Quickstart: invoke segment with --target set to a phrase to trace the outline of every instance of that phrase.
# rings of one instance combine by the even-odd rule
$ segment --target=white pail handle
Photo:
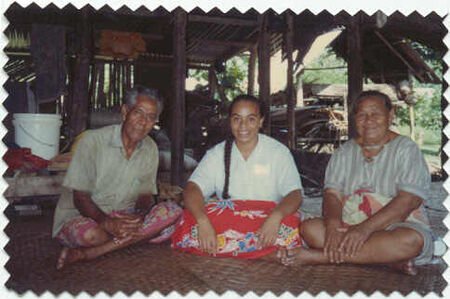
[[[24,128],[20,122],[18,122],[18,124],[25,134],[34,140],[46,146],[52,147],[55,145],[53,144],[49,144],[51,143],[44,142],[40,140],[35,137]]]

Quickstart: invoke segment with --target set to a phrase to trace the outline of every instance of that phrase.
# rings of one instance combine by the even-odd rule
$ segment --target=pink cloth
[[[182,214],[182,210],[178,205],[171,201],[164,201],[154,206],[149,213],[145,216],[141,230],[141,232],[148,232],[156,229],[160,229],[166,227],[160,234],[160,235],[149,241],[153,243],[158,243],[169,239],[173,232],[173,228],[168,225],[172,223]],[[56,238],[63,246],[72,248],[88,246],[83,237],[87,231],[94,227],[99,226],[93,219],[85,217],[79,217],[66,222],[62,228],[56,236]],[[135,213],[133,209],[129,210],[124,210],[114,211],[108,214],[109,217],[115,217],[119,214],[131,214]]]

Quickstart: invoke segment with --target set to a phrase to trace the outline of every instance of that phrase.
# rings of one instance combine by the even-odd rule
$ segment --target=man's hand
[[[101,223],[101,227],[106,231],[115,237],[120,239],[129,237],[137,235],[139,230],[142,226],[143,221],[141,215],[134,215],[120,214],[113,218],[108,217]]]
[[[209,254],[215,255],[217,251],[217,238],[215,230],[208,218],[205,218],[198,221],[198,238],[200,249],[201,250]]]
[[[134,206],[135,211],[141,215],[144,216],[147,214],[155,203],[155,202],[154,198],[152,194],[140,194],[135,204],[135,208]]]
[[[338,264],[343,262],[343,255],[339,248],[346,233],[341,231],[341,227],[337,225],[327,225],[325,235],[325,241],[323,250],[324,254],[328,259],[332,263],[338,263]]]
[[[259,237],[257,245],[258,248],[262,248],[274,245],[276,241],[280,226],[281,220],[282,220],[281,216],[273,212],[267,218],[259,229],[258,232]]]
[[[371,233],[362,224],[351,226],[348,228],[341,228],[337,230],[346,234],[345,235],[341,242],[339,247],[339,251],[349,257],[353,257],[357,255],[363,245],[367,240]]]

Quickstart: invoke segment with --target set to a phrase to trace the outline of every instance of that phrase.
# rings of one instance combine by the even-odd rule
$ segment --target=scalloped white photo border
[[[54,1],[42,0],[17,0],[0,0],[0,8],[1,12],[0,21],[1,34],[0,39],[0,67],[0,101],[3,103],[8,95],[3,86],[7,78],[3,68],[7,61],[7,57],[3,51],[7,43],[7,38],[3,33],[8,24],[4,13],[12,3],[16,2],[25,7],[34,2],[43,8],[51,3],[61,8],[71,3],[78,9],[88,4],[98,9],[107,4],[115,10],[125,5],[134,10],[143,5],[152,11],[161,5],[169,11],[181,6],[187,13],[198,6],[206,12],[216,7],[225,13],[234,7],[243,13],[252,8],[261,13],[272,8],[277,14],[289,9],[297,14],[307,9],[316,14],[323,10],[327,10],[334,15],[344,10],[353,15],[361,10],[370,15],[381,9],[387,16],[398,10],[406,16],[417,10],[424,17],[433,11],[442,17],[446,16],[444,24],[449,32],[444,39],[445,46],[450,49],[450,0],[358,0],[255,0],[251,1],[247,0],[176,0],[165,1],[159,0],[112,0],[108,1],[100,0],[58,0]],[[7,205],[7,200],[2,196],[0,203],[1,214],[0,219],[0,298],[36,298],[35,294],[29,291],[20,296],[4,287],[9,275],[4,267],[9,257],[3,249],[9,240],[3,231],[8,221],[3,212]],[[184,296],[172,291],[168,296],[163,296],[159,292],[155,292],[149,297],[154,298],[202,298],[197,293],[191,292]],[[233,291],[229,291],[220,296],[209,290],[203,298],[233,298],[242,297]],[[241,298],[275,298],[278,297],[269,291],[261,297],[250,291]],[[301,298],[332,298],[328,293],[322,292],[315,296],[310,295],[307,291],[300,295]],[[443,290],[443,297],[439,297],[434,293],[430,293],[424,298],[450,298],[450,285]],[[3,194],[6,189],[7,185],[3,178],[0,178],[0,193]],[[0,119],[3,120],[8,113],[2,104],[0,109]],[[4,144],[0,141],[0,158],[4,155],[7,149]],[[3,174],[7,168],[5,163],[1,159],[0,164],[0,173]],[[382,293],[376,292],[369,298],[387,298]],[[444,55],[444,60],[450,67],[450,50]],[[444,116],[450,121],[450,104],[444,111]],[[444,182],[444,188],[450,194],[450,178]],[[102,292],[97,294],[94,298],[111,298],[106,293]],[[136,292],[130,297],[137,298],[147,298],[141,292]],[[450,275],[450,270],[448,267],[443,274],[448,284]],[[443,147],[445,153],[450,157],[450,142]],[[47,291],[40,298],[56,298],[53,294]],[[444,91],[444,96],[448,103],[450,99],[450,88]],[[450,174],[450,159],[443,167],[446,173]],[[342,292],[335,294],[336,298],[349,298],[347,294]],[[291,293],[286,292],[278,298],[295,298]],[[417,298],[422,296],[412,291],[406,298]],[[450,124],[443,129],[446,136],[450,138]],[[111,297],[116,298],[123,298],[128,296],[123,293],[119,292]],[[66,292],[57,297],[62,299],[74,297]],[[0,125],[0,134],[2,139],[6,132],[2,123]],[[359,298],[366,298],[365,293],[359,292],[352,297]],[[442,76],[450,84],[450,70]],[[76,296],[76,298],[92,298],[84,292]],[[399,293],[395,292],[388,297],[393,298],[404,297]],[[449,195],[443,205],[450,211]],[[448,251],[444,256],[445,261],[449,266],[450,256]],[[443,222],[449,228],[450,218],[448,215]],[[448,233],[443,240],[450,245],[450,237]]]

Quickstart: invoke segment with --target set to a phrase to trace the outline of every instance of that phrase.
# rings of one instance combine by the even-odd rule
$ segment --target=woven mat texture
[[[12,218],[4,231],[11,238],[5,249],[10,258],[5,267],[10,275],[6,285],[10,292],[21,294],[27,291],[31,291],[38,295],[48,291],[56,295],[66,291],[75,296],[84,290],[92,296],[102,291],[111,295],[119,291],[129,295],[140,290],[145,296],[157,291],[165,295],[174,290],[183,295],[193,290],[202,295],[211,289],[221,295],[229,289],[243,295],[250,291],[260,295],[270,291],[278,296],[288,291],[297,296],[306,291],[315,295],[324,290],[332,296],[341,290],[351,296],[359,291],[369,295],[379,291],[387,296],[396,290],[404,296],[414,291],[421,295],[432,293],[440,297],[447,284],[442,274],[446,267],[444,262],[419,267],[419,275],[412,277],[396,273],[384,266],[333,265],[305,266],[300,268],[286,267],[276,263],[258,260],[247,260],[200,257],[172,251],[168,242],[158,245],[138,244],[122,250],[108,254],[92,261],[70,265],[61,271],[55,270],[55,264],[61,248],[51,237],[52,210],[45,210],[43,216]],[[435,205],[428,210],[434,231],[440,236],[444,236],[447,230],[441,220],[447,215],[442,205]]]

